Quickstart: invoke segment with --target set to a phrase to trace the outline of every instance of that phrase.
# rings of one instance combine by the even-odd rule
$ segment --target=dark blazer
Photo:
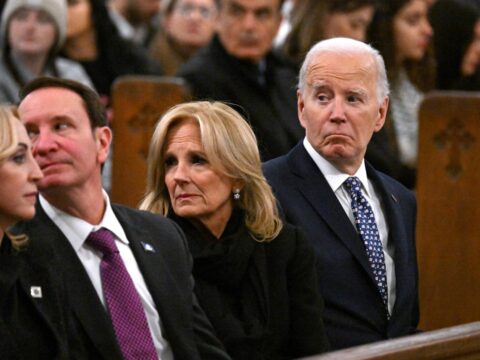
[[[244,224],[244,214],[239,210],[235,211],[219,241],[207,231],[201,232],[184,219],[174,218],[185,231],[194,260],[195,291],[201,305],[214,327],[219,339],[223,342],[230,356],[235,360],[276,359],[290,359],[313,355],[326,351],[328,346],[322,317],[324,305],[318,290],[313,249],[299,229],[287,224],[273,241],[266,243],[260,243],[253,239]]]
[[[45,249],[45,257],[32,256],[31,246],[36,246],[31,243],[26,249],[19,252],[12,249],[9,238],[4,237],[1,248],[0,259],[0,307],[2,311],[0,317],[0,358],[5,359],[74,359],[68,344],[69,340],[75,337],[68,325],[71,314],[65,296],[63,283],[61,277],[49,263],[53,253]]]
[[[304,135],[304,131],[299,122],[297,115],[296,82],[297,73],[295,69],[271,52],[265,58],[265,84],[261,85],[258,80],[259,74],[258,67],[251,63],[229,56],[216,36],[208,46],[202,49],[180,68],[178,75],[186,79],[191,88],[194,98],[198,100],[211,100],[224,101],[235,107],[250,123],[257,137],[261,156],[264,161],[287,153]]]
[[[287,221],[302,227],[317,253],[320,289],[325,301],[325,325],[332,349],[338,349],[395,337],[412,333],[418,324],[418,294],[415,234],[416,203],[413,193],[391,178],[375,170],[367,163],[367,174],[381,197],[389,230],[389,241],[393,242],[395,250],[394,259],[396,275],[396,300],[390,320],[387,320],[385,309],[371,273],[366,253],[357,233],[320,170],[305,150],[303,143],[299,143],[291,152],[286,155],[268,162],[264,165],[265,176],[273,188],[282,207]]]
[[[175,359],[228,359],[221,344],[213,335],[211,326],[193,294],[193,281],[191,275],[192,264],[184,235],[176,224],[169,220],[159,216],[118,205],[111,205],[127,236],[133,253],[154,301],[162,323],[162,334],[171,345]],[[23,224],[23,231],[29,235],[32,242],[52,244],[55,249],[57,257],[53,259],[58,267],[58,271],[64,274],[67,284],[67,289],[73,311],[78,332],[83,347],[88,353],[84,358],[93,359],[123,359],[116,341],[112,324],[81,262],[67,239],[46,214],[39,204],[34,220]],[[153,247],[154,251],[144,248],[145,242]]]

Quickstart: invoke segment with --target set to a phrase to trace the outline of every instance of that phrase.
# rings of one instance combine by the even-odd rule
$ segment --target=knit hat
[[[52,18],[56,26],[58,34],[57,42],[55,45],[56,50],[60,49],[65,39],[67,22],[67,5],[66,0],[7,0],[2,15],[0,26],[0,31],[2,39],[6,42],[7,26],[12,15],[19,9],[23,7],[39,9],[48,13]]]

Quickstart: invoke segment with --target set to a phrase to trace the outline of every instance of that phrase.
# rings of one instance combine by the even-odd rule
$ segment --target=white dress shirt
[[[168,360],[173,359],[173,354],[170,345],[162,335],[159,315],[134,256],[129,246],[129,242],[123,229],[120,223],[116,217],[111,207],[107,193],[103,192],[104,200],[106,204],[106,208],[102,221],[97,225],[93,225],[79,218],[70,215],[56,208],[40,195],[39,199],[42,207],[50,218],[66,237],[76,252],[86,271],[103,305],[106,307],[102,288],[100,272],[100,265],[102,258],[102,254],[85,243],[88,236],[91,232],[104,228],[110,230],[114,235],[116,244],[118,248],[120,255],[141,299],[142,304],[145,311],[148,324],[159,359]]]
[[[384,254],[386,269],[388,292],[388,307],[390,315],[395,302],[396,294],[395,288],[396,284],[394,260],[394,247],[392,241],[388,237],[389,230],[385,217],[383,208],[381,203],[381,199],[375,189],[372,182],[368,179],[366,171],[365,163],[363,160],[361,166],[353,176],[358,177],[362,184],[362,193],[372,207],[379,232]],[[348,192],[342,184],[352,175],[343,173],[336,168],[328,161],[319,154],[305,138],[303,143],[306,150],[325,177],[345,212],[356,230],[354,215],[351,206],[351,198]]]

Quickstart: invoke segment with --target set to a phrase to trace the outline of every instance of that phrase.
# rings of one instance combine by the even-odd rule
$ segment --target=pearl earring
[[[233,194],[234,201],[235,200],[239,200],[241,196],[240,193],[240,189],[236,188],[238,189],[234,189]]]

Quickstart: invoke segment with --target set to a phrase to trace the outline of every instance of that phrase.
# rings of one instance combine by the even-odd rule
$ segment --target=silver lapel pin
[[[34,298],[42,298],[42,288],[39,286],[31,286],[30,289],[30,295]]]

